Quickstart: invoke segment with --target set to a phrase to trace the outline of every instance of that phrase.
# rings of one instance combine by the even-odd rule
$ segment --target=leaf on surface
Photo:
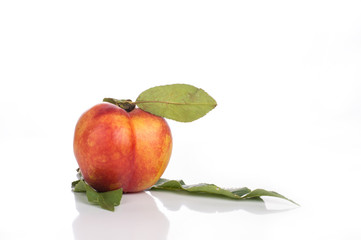
[[[208,184],[202,183],[204,184],[187,185],[181,180],[169,180],[161,178],[150,190],[157,190],[180,191],[185,191],[185,192],[201,194],[203,193],[207,194],[216,195],[227,197],[233,199],[249,199],[258,198],[264,196],[268,196],[281,198],[289,201],[297,205],[298,204],[282,195],[275,192],[261,189],[257,189],[252,191],[246,187],[242,188],[232,189],[224,189],[217,186],[213,184]]]
[[[98,205],[104,209],[112,211],[114,211],[114,206],[118,206],[120,203],[122,196],[122,189],[112,190],[114,191],[102,192],[98,192],[95,190],[83,180],[79,180],[72,182],[72,188],[74,192],[85,192],[88,200],[91,203]]]

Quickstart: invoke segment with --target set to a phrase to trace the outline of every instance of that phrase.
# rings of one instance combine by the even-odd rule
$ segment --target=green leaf
[[[183,180],[171,180],[160,178],[156,184],[152,186],[149,190],[155,190],[180,191],[187,192],[191,194],[206,194],[215,196],[219,196],[228,198],[241,200],[244,199],[251,199],[260,200],[262,196],[268,196],[280,198],[291,202],[297,205],[297,203],[287,198],[282,195],[272,191],[268,191],[263,189],[257,189],[252,191],[247,187],[232,189],[227,189],[221,188],[213,184],[209,184],[201,183],[203,184],[186,185]],[[79,180],[72,182],[72,190],[75,192],[82,192],[86,193],[87,198],[90,203],[98,205],[104,209],[114,211],[114,207],[119,205],[122,197],[122,189],[112,191],[104,192],[98,192],[89,185],[84,181],[79,170],[78,171],[78,176]]]
[[[243,196],[243,198],[247,199],[248,198],[253,198],[257,197],[268,196],[280,198],[291,202],[296,205],[300,205],[299,204],[290,199],[289,199],[282,195],[278,193],[273,191],[269,191],[262,189],[256,189],[251,192]]]
[[[159,116],[182,122],[190,122],[200,118],[216,107],[217,104],[215,100],[203,90],[187,84],[175,84],[171,85],[168,85],[153,87],[141,93],[136,100],[135,104],[143,110]]]
[[[85,184],[87,184],[82,180],[79,180],[72,182],[72,188],[74,192],[86,192]]]
[[[104,209],[112,211],[114,211],[114,206],[118,206],[120,203],[122,196],[122,189],[112,190],[114,191],[102,192],[98,192],[95,190],[83,180],[79,180],[72,182],[72,188],[74,192],[85,192],[88,200],[91,203],[98,205]]]
[[[202,194],[208,194],[222,196],[233,199],[255,199],[259,198],[263,196],[268,196],[281,198],[289,201],[297,205],[298,204],[282,195],[272,191],[268,191],[261,189],[257,189],[252,191],[246,187],[242,188],[234,189],[224,189],[217,186],[213,184],[203,184],[187,185],[181,180],[173,180],[161,179],[149,190],[158,190],[179,191],[183,191],[191,193]]]

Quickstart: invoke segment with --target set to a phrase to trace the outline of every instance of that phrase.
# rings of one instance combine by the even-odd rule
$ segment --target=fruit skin
[[[84,113],[78,121],[75,130],[73,147],[75,156],[85,181],[97,191],[102,192],[123,188],[123,192],[138,192],[147,189],[157,182],[167,167],[171,155],[172,147],[172,138],[170,129],[166,121],[162,118],[149,113],[137,108],[129,113],[115,105],[108,103],[101,103],[93,107]]]

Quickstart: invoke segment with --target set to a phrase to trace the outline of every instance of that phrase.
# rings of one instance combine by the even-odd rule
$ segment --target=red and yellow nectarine
[[[128,112],[113,104],[107,103],[101,103],[93,107],[84,113],[77,122],[74,138],[74,153],[85,181],[96,190],[100,192],[109,191],[122,188],[124,192],[138,192],[147,189],[156,183],[165,170],[169,161],[172,149],[172,138],[170,129],[166,121],[162,118],[149,113],[137,108]]]

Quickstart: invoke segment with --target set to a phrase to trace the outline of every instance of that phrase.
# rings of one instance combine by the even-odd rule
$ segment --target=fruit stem
[[[135,108],[136,104],[129,99],[122,99],[120,100],[112,98],[105,98],[104,97],[103,102],[106,102],[111,103],[127,111],[127,112],[131,112]]]

